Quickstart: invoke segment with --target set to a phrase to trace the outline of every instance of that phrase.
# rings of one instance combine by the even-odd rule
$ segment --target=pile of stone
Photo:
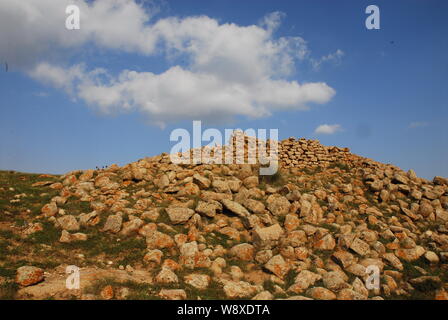
[[[209,147],[203,147],[200,149],[192,149],[184,154],[179,153],[178,156],[188,157],[190,165],[194,163],[195,154],[199,155],[200,163],[214,163],[208,162],[206,157],[213,159],[217,154],[218,163],[229,163],[228,158],[232,159],[232,163],[243,164],[256,164],[260,163],[259,146],[265,147],[264,158],[279,160],[279,165],[284,168],[300,168],[298,169],[320,167],[325,168],[332,164],[338,163],[352,166],[367,159],[351,153],[349,148],[342,148],[334,146],[324,146],[317,140],[308,140],[304,138],[297,139],[291,137],[282,141],[262,140],[245,135],[242,131],[235,131],[231,137],[228,145]]]
[[[117,238],[137,237],[145,240],[144,258],[128,268],[148,273],[158,296],[165,299],[198,298],[188,295],[186,288],[195,287],[200,298],[207,298],[205,289],[214,285],[224,298],[269,299],[355,299],[412,298],[422,294],[434,299],[448,299],[448,180],[439,176],[430,181],[417,177],[414,171],[405,172],[394,166],[379,163],[351,154],[348,149],[321,146],[318,141],[290,138],[279,143],[281,165],[292,168],[322,166],[324,170],[311,174],[282,173],[282,178],[271,184],[259,180],[258,167],[246,164],[212,165],[208,164],[178,165],[172,163],[168,154],[143,159],[122,167],[114,165],[103,171],[90,170],[68,173],[50,187],[60,191],[31,222],[48,221],[61,231],[60,243],[72,242],[73,248],[90,239],[92,227]],[[34,283],[42,280],[41,273],[29,268],[18,270],[18,283],[23,286],[29,285],[24,279],[31,275]],[[75,201],[89,201],[90,210],[75,215],[65,204]],[[368,268],[373,266],[379,270],[380,285],[373,289],[367,286]],[[348,164],[345,171],[324,168],[336,162]],[[245,151],[254,138],[245,137]],[[32,294],[30,289],[22,289],[22,293]],[[103,288],[107,293],[118,288]]]
[[[279,155],[281,166],[287,168],[294,167],[298,168],[317,167],[327,167],[332,163],[343,163],[347,164],[360,157],[351,154],[349,148],[341,148],[333,146],[328,147],[321,145],[318,140],[308,140],[303,138],[296,140],[293,136],[280,142],[279,147]]]
[[[320,167],[325,168],[332,164],[343,164],[351,166],[360,165],[370,162],[374,163],[374,161],[351,153],[349,148],[342,148],[334,146],[324,146],[317,140],[308,140],[304,138],[297,139],[293,137],[277,142],[271,140],[265,141],[261,141],[255,138],[247,136],[240,132],[236,131],[230,143],[235,147],[229,149],[234,152],[234,160],[237,154],[244,153],[244,159],[246,164],[251,149],[256,155],[256,149],[252,149],[260,143],[266,147],[266,154],[269,158],[271,146],[277,150],[278,154],[277,158],[281,167],[286,168],[299,168],[299,169]],[[237,139],[244,140],[244,148],[237,147]]]

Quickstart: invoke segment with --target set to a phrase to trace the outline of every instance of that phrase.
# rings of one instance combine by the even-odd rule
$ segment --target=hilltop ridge
[[[0,172],[0,237],[2,244],[0,268],[0,293],[3,297],[18,299],[74,298],[81,299],[323,299],[448,299],[448,179],[436,176],[432,181],[417,177],[414,171],[405,172],[394,165],[384,164],[353,154],[346,148],[322,146],[317,140],[289,138],[278,143],[279,170],[273,175],[259,175],[260,164],[173,164],[168,153],[142,159],[120,167],[115,165],[99,170],[76,170],[60,176]],[[70,290],[65,287],[67,265],[79,266],[81,274],[80,289]],[[369,288],[370,275],[369,270],[379,270],[379,288]],[[248,148],[250,137],[245,137],[244,151]]]

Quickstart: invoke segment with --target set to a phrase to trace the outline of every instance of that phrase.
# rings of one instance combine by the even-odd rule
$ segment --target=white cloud
[[[258,117],[267,116],[278,110],[305,110],[313,103],[327,103],[334,95],[336,91],[323,82],[301,83],[287,79],[295,70],[295,63],[309,58],[310,53],[305,40],[300,37],[275,37],[274,33],[280,24],[284,13],[274,12],[264,17],[258,25],[243,26],[232,23],[220,23],[216,20],[206,16],[180,18],[170,17],[153,21],[153,13],[130,0],[97,0],[91,3],[84,0],[3,0],[0,4],[0,56],[5,56],[7,61],[23,68],[31,77],[54,87],[65,90],[74,98],[80,98],[93,107],[107,113],[118,111],[140,111],[155,124],[188,119],[209,119],[227,121],[236,116]],[[101,68],[88,68],[82,63],[64,67],[64,57],[79,53],[87,45],[92,45],[101,50],[114,50],[118,52],[130,52],[148,56],[163,55],[171,65],[166,71],[158,73],[124,70],[115,75]],[[74,3],[81,8],[81,29],[74,31],[65,30],[65,6]],[[333,60],[332,55],[319,59],[323,61]],[[343,52],[339,50],[333,56],[340,56]],[[182,66],[178,65],[179,60],[186,61]]]
[[[330,63],[338,64],[340,63],[342,58],[345,54],[342,50],[338,49],[335,51],[337,52],[331,53],[318,59],[311,58],[310,60],[312,65],[315,70],[319,70],[322,64],[325,63]]]
[[[340,131],[342,131],[342,127],[338,124],[329,125],[327,124],[322,124],[317,127],[314,132],[316,134],[325,134],[330,135]]]
[[[266,15],[262,20],[261,18],[260,26],[272,32],[274,31],[280,26],[282,18],[286,15],[282,12],[277,11]]]
[[[429,125],[429,124],[430,123],[421,121],[419,122],[412,122],[409,124],[409,128],[416,128],[425,127]]]
[[[84,0],[1,0],[0,4],[0,57],[8,61],[11,66],[20,67],[26,67],[43,59],[61,57],[59,56],[77,53],[81,45],[88,43],[94,43],[102,47],[110,49],[117,49],[129,52],[138,52],[148,54],[153,52],[156,39],[149,28],[144,25],[151,19],[151,13],[144,10],[132,0],[98,0],[91,3]],[[71,4],[75,4],[79,6],[81,13],[81,30],[67,30],[65,26],[66,15],[65,8]]]
[[[323,103],[329,100],[334,94],[334,90],[323,83],[310,83],[301,85],[294,81],[263,79],[251,84],[228,81],[212,73],[196,73],[177,66],[171,68],[161,74],[156,74],[149,72],[124,71],[117,77],[109,77],[104,70],[98,69],[87,72],[82,65],[73,66],[67,70],[59,67],[46,64],[40,64],[29,74],[34,78],[64,89],[69,93],[75,95],[105,113],[111,113],[117,111],[139,111],[146,115],[155,123],[162,123],[187,119],[196,119],[213,120],[223,122],[231,120],[235,116],[246,116],[255,118],[269,115],[275,110],[288,109],[305,110],[308,102]]]

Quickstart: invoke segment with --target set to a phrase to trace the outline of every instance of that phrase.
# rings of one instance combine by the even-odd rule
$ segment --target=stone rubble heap
[[[300,168],[298,169],[320,167],[325,168],[332,164],[337,164],[353,165],[367,159],[356,155],[351,154],[349,148],[342,148],[334,146],[324,146],[317,140],[308,140],[304,138],[296,139],[290,136],[290,138],[277,142],[276,147],[278,154],[275,159],[279,159],[279,163],[282,168]],[[244,160],[243,163],[249,163],[248,158],[250,154],[255,162],[259,163],[258,149],[261,143],[266,149],[266,157],[273,156],[275,153],[270,154],[271,148],[272,140],[260,140],[256,138],[244,135],[243,131],[234,131],[232,136],[228,145],[213,147],[202,147],[201,151],[207,150],[211,157],[217,153],[220,155],[219,159],[224,163],[226,155],[232,154],[233,163],[239,163],[235,161],[239,157]],[[188,153],[191,159],[193,159],[195,149],[191,149]],[[200,159],[204,163],[206,162],[204,156]]]
[[[34,223],[44,220],[52,222],[61,232],[60,242],[75,244],[90,240],[89,227],[96,226],[99,231],[121,238],[134,237],[145,240],[144,258],[128,269],[142,270],[150,274],[149,282],[157,288],[156,296],[166,299],[196,299],[212,285],[220,290],[223,298],[270,299],[358,299],[411,298],[423,293],[434,299],[448,299],[448,180],[439,176],[430,181],[417,177],[413,171],[405,172],[394,166],[381,164],[349,153],[348,149],[321,146],[317,141],[291,138],[279,143],[282,173],[273,181],[259,175],[257,167],[248,164],[210,165],[177,165],[172,163],[168,154],[151,157],[120,167],[114,165],[102,171],[85,170],[68,173],[50,187],[60,192],[45,205]],[[366,268],[373,265],[380,270],[381,286],[371,291],[366,286]],[[73,199],[90,202],[90,211],[76,215],[62,208]],[[32,294],[32,286],[25,286],[20,294]],[[311,172],[299,169],[318,166],[324,169]],[[22,268],[19,283],[28,285]],[[338,162],[348,164],[345,168],[328,166]],[[195,288],[197,296],[186,295],[191,286]],[[115,288],[107,287],[105,293]]]
[[[333,146],[329,147],[321,145],[318,140],[308,140],[303,138],[296,140],[293,136],[280,142],[279,151],[279,156],[282,167],[287,168],[295,167],[298,168],[323,167],[327,167],[332,163],[350,163],[355,160],[358,160],[360,157],[351,154],[349,148],[341,148]]]

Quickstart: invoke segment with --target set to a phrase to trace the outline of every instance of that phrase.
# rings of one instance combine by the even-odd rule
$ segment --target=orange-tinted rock
[[[255,252],[254,248],[251,244],[245,243],[241,244],[239,244],[231,248],[230,253],[235,256],[240,260],[246,261],[250,261],[254,259],[254,252]]]
[[[17,269],[16,280],[15,278],[16,283],[22,286],[29,286],[40,282],[45,279],[44,278],[44,272],[42,269],[32,266],[23,266]]]
[[[181,289],[162,289],[158,294],[161,298],[169,300],[183,300],[187,299],[187,296],[185,291]]]
[[[52,202],[51,202],[47,204],[43,206],[43,207],[41,210],[42,214],[46,217],[48,217],[53,216],[57,214],[58,210],[56,203]]]
[[[112,299],[114,296],[114,291],[112,286],[111,285],[107,285],[102,289],[100,294],[103,299],[108,300]]]
[[[309,289],[307,292],[308,295],[315,299],[320,300],[334,300],[336,299],[336,295],[331,291],[325,288],[321,287],[314,287],[316,288]]]
[[[149,249],[158,249],[174,247],[175,243],[173,239],[168,235],[160,232],[156,231],[146,238],[146,242]]]

